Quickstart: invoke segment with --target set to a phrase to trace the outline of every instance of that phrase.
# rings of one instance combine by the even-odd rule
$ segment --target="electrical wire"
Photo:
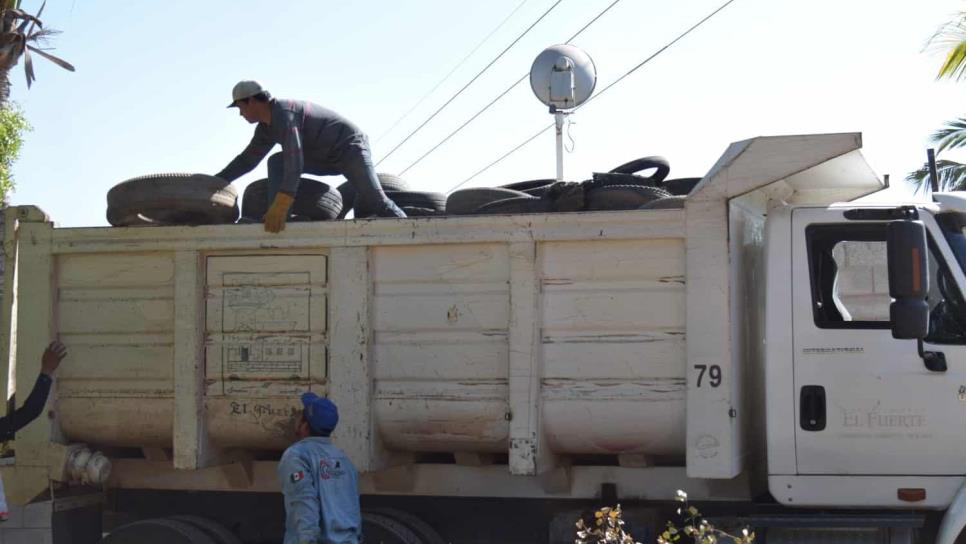
[[[384,161],[403,145],[459,96],[481,76],[506,53],[563,1],[561,0],[556,0],[552,6],[548,9],[522,33],[488,64],[456,93],[414,130],[408,135],[387,154],[376,163],[376,167]]]
[[[455,66],[431,89],[425,94],[407,111],[401,116],[386,130],[378,137],[376,138],[375,143],[377,143],[390,133],[404,120],[421,105],[444,83],[461,67],[498,31],[530,0],[522,0],[506,17]]]
[[[619,77],[578,107],[573,110],[576,111],[588,105],[595,99],[636,71],[661,53],[696,29],[721,11],[736,0],[728,0],[722,5],[651,55]],[[478,176],[490,168],[501,162],[510,155],[526,145],[554,126],[553,122],[529,138],[458,184],[449,189],[447,193],[451,192]]]
[[[434,152],[476,119],[528,77],[530,72],[527,72],[467,120],[430,149],[401,171],[400,175],[404,174]],[[566,41],[567,45],[571,42],[622,0],[615,0],[592,19]]]

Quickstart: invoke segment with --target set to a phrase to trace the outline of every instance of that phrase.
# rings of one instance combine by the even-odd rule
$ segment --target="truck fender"
[[[965,482],[958,492],[944,516],[938,530],[936,544],[955,544],[958,538],[966,526],[966,484]]]

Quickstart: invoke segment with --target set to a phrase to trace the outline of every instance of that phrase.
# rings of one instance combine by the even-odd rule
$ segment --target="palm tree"
[[[0,108],[8,101],[10,88],[9,71],[23,58],[28,89],[36,78],[34,72],[31,51],[70,71],[74,71],[74,67],[69,63],[49,53],[40,46],[59,31],[44,28],[40,18],[45,5],[45,0],[36,15],[30,15],[21,9],[21,0],[0,0],[0,51]]]
[[[966,11],[962,11],[950,21],[940,27],[927,43],[926,49],[937,49],[945,51],[946,55],[937,75],[937,79],[953,79],[958,81],[966,77]],[[947,122],[944,127],[934,132],[930,137],[930,141],[937,145],[937,155],[943,151],[966,147],[966,116]],[[966,164],[938,158],[936,163],[939,189],[945,191],[966,189]],[[929,185],[929,167],[927,163],[921,168],[908,174],[906,179],[916,185],[919,189],[923,189]]]

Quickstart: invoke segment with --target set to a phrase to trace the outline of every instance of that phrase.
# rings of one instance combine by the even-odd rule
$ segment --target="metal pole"
[[[938,176],[935,155],[935,151],[932,147],[927,150],[927,156],[929,168],[931,189],[934,193],[939,191]]]
[[[556,110],[555,115],[556,141],[556,181],[563,181],[563,129],[565,113]]]

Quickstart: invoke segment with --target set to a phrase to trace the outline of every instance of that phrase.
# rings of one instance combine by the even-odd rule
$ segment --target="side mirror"
[[[923,339],[928,333],[929,306],[926,300],[929,290],[929,274],[927,256],[926,230],[922,221],[891,221],[887,228],[887,242],[888,272],[890,296],[896,300],[890,305],[890,315],[893,337],[899,339]]]

